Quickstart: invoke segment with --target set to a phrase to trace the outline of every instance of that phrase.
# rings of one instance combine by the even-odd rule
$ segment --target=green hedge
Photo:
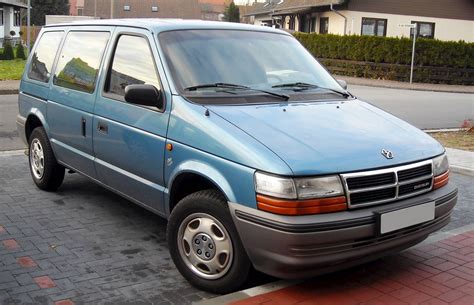
[[[408,38],[399,38],[383,37],[348,35],[344,36],[328,34],[320,35],[322,34],[294,33],[295,37],[317,58],[338,59],[379,63],[400,64],[405,65],[411,63],[412,40]],[[446,67],[461,68],[474,68],[474,43],[447,41],[443,41],[431,39],[419,38],[416,43],[415,65],[420,66]]]

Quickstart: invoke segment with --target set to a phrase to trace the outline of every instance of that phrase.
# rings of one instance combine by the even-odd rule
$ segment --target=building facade
[[[69,15],[72,16],[83,16],[84,14],[84,0],[69,0],[69,11],[70,9]]]
[[[356,35],[368,35],[394,37],[410,37],[411,31],[407,25],[417,23],[417,33],[418,37],[433,38],[443,40],[462,40],[474,43],[474,0],[383,0],[269,0],[264,4],[258,3],[254,4],[252,9],[243,17],[253,17],[254,24],[277,27],[293,31]]]
[[[200,5],[198,0],[112,0],[84,0],[84,15],[89,16],[95,16],[102,19],[117,18],[174,18],[195,19],[199,19],[201,15]]]
[[[10,40],[12,44],[16,44],[20,41],[21,19],[21,10],[27,8],[25,1],[21,0],[0,0],[0,47],[4,47],[3,46],[5,40]]]

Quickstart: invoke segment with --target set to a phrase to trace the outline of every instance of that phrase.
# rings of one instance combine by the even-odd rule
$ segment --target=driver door
[[[163,171],[165,143],[169,112],[166,106],[167,93],[163,92],[163,87],[159,76],[157,64],[159,60],[153,37],[147,30],[134,30],[132,34],[128,28],[117,28],[113,38],[114,47],[111,48],[103,82],[102,86],[103,91],[95,103],[93,128],[94,137],[93,144],[95,155],[95,166],[99,180],[107,185],[138,203],[154,210],[159,213],[163,213],[164,188],[164,175]],[[126,86],[132,84],[150,84],[161,90],[164,99],[163,108],[141,106],[128,103],[124,98],[124,90]]]

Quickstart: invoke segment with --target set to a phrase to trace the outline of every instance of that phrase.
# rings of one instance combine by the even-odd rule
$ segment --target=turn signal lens
[[[444,173],[440,175],[436,176],[435,176],[434,180],[433,189],[437,189],[442,187],[446,185],[449,181],[449,170]]]
[[[296,216],[297,215],[305,215],[325,213],[335,212],[347,210],[347,205],[345,196],[315,199],[299,200],[287,200],[275,198],[263,195],[257,194],[257,205],[259,209],[265,211],[276,214]]]

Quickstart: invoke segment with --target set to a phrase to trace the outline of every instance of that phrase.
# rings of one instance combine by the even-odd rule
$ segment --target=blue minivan
[[[54,191],[60,187],[67,169],[80,174],[168,220],[167,233],[169,248],[176,267],[189,282],[202,289],[219,293],[233,291],[242,286],[253,269],[281,278],[303,278],[347,267],[400,251],[421,242],[431,233],[446,225],[457,200],[457,189],[449,180],[449,167],[444,148],[424,132],[368,103],[361,101],[347,91],[344,82],[335,80],[291,34],[271,28],[216,22],[157,19],[128,19],[49,25],[43,28],[30,55],[20,86],[18,129],[28,148],[32,179],[41,190]]]

